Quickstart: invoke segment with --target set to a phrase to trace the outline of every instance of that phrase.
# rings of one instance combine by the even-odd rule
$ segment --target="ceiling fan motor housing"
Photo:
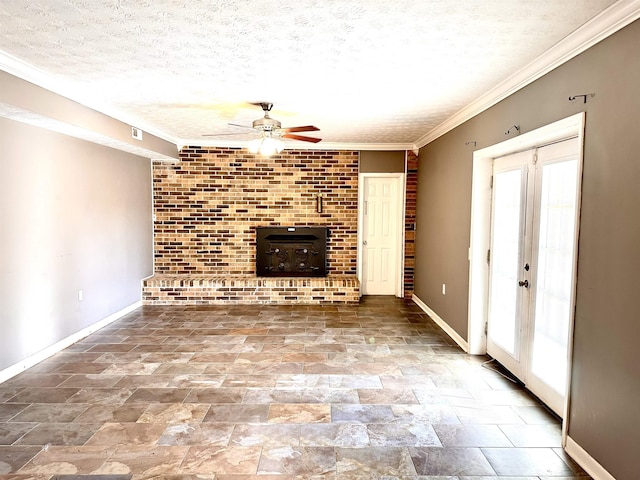
[[[254,129],[265,131],[272,131],[281,128],[281,122],[277,120],[270,118],[266,113],[265,117],[254,121],[252,124]]]

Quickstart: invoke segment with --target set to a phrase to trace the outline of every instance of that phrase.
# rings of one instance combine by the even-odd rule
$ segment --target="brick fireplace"
[[[358,176],[358,151],[304,151],[286,150],[281,154],[266,158],[249,153],[246,149],[185,147],[180,154],[180,161],[176,163],[153,162],[155,276],[145,281],[142,300],[146,304],[181,303],[292,303],[357,302],[359,287],[356,277]],[[255,253],[256,249],[256,228],[268,226],[325,227],[331,232],[326,244],[326,278],[273,279],[256,277]],[[322,210],[318,211],[318,196],[322,197]]]

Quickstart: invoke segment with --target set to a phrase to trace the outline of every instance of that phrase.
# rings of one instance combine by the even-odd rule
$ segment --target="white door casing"
[[[576,191],[580,191],[585,116],[583,112],[513,138],[499,144],[475,151],[473,157],[472,202],[470,247],[469,251],[470,271],[468,326],[469,354],[484,354],[487,350],[487,342],[485,327],[487,321],[489,297],[489,265],[487,261],[487,255],[491,242],[491,182],[493,159],[513,153],[558,142],[567,138],[577,137],[578,152],[577,179]],[[571,372],[571,356],[573,329],[573,314],[575,307],[575,277],[577,269],[577,247],[579,224],[576,220],[572,260],[569,269],[574,280],[569,293],[570,313],[568,337],[567,371]],[[565,420],[563,424],[563,442],[566,441],[568,427],[567,414],[570,397],[570,374],[566,379],[565,397],[561,415]],[[575,218],[579,221],[580,201],[579,195],[575,207]],[[529,305],[535,305],[534,299]],[[534,255],[540,254],[534,250]]]
[[[358,233],[358,275],[361,285],[361,295],[394,295],[402,298],[403,258],[404,193],[404,174],[365,174],[360,175],[359,227]]]
[[[575,138],[494,159],[493,195],[488,317],[487,352],[515,375],[553,410],[562,415],[567,371],[571,294],[575,279],[572,275],[577,231],[576,206],[579,200],[578,181],[579,140]]]

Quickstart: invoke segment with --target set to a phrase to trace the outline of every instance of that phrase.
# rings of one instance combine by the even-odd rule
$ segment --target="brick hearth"
[[[336,303],[354,304],[359,302],[359,283],[354,275],[342,275],[314,278],[270,278],[250,276],[218,276],[156,275],[143,282],[143,301],[145,305],[196,305],[219,304],[313,304]]]

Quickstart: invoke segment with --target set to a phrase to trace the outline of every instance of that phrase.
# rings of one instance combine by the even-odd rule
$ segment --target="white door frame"
[[[395,213],[397,220],[397,263],[398,267],[395,276],[395,296],[401,299],[404,295],[404,229],[406,182],[406,177],[404,173],[359,173],[358,202],[357,257],[357,278],[362,285],[362,273],[363,253],[362,244],[363,240],[364,210],[364,184],[365,178],[395,178],[399,180],[400,187],[397,192],[398,198],[398,207]],[[360,294],[362,297],[362,287],[360,287]]]
[[[487,260],[487,253],[490,247],[491,233],[490,223],[491,205],[491,186],[492,166],[494,158],[578,136],[580,147],[580,157],[578,179],[582,178],[582,163],[584,139],[585,111],[574,115],[492,146],[474,152],[473,157],[471,227],[469,255],[469,291],[468,314],[468,331],[469,353],[481,355],[486,353],[486,338],[485,329],[488,311],[488,293],[489,271]],[[563,419],[563,445],[566,440],[568,420],[567,414],[570,398],[570,389],[572,346],[570,341],[567,385]],[[575,284],[573,288],[569,339],[573,337],[573,313],[575,309]],[[577,207],[578,217],[576,229],[579,228],[580,201]],[[577,253],[578,235],[575,235],[575,252]],[[577,266],[574,261],[574,279]],[[581,189],[580,182],[577,189]]]

